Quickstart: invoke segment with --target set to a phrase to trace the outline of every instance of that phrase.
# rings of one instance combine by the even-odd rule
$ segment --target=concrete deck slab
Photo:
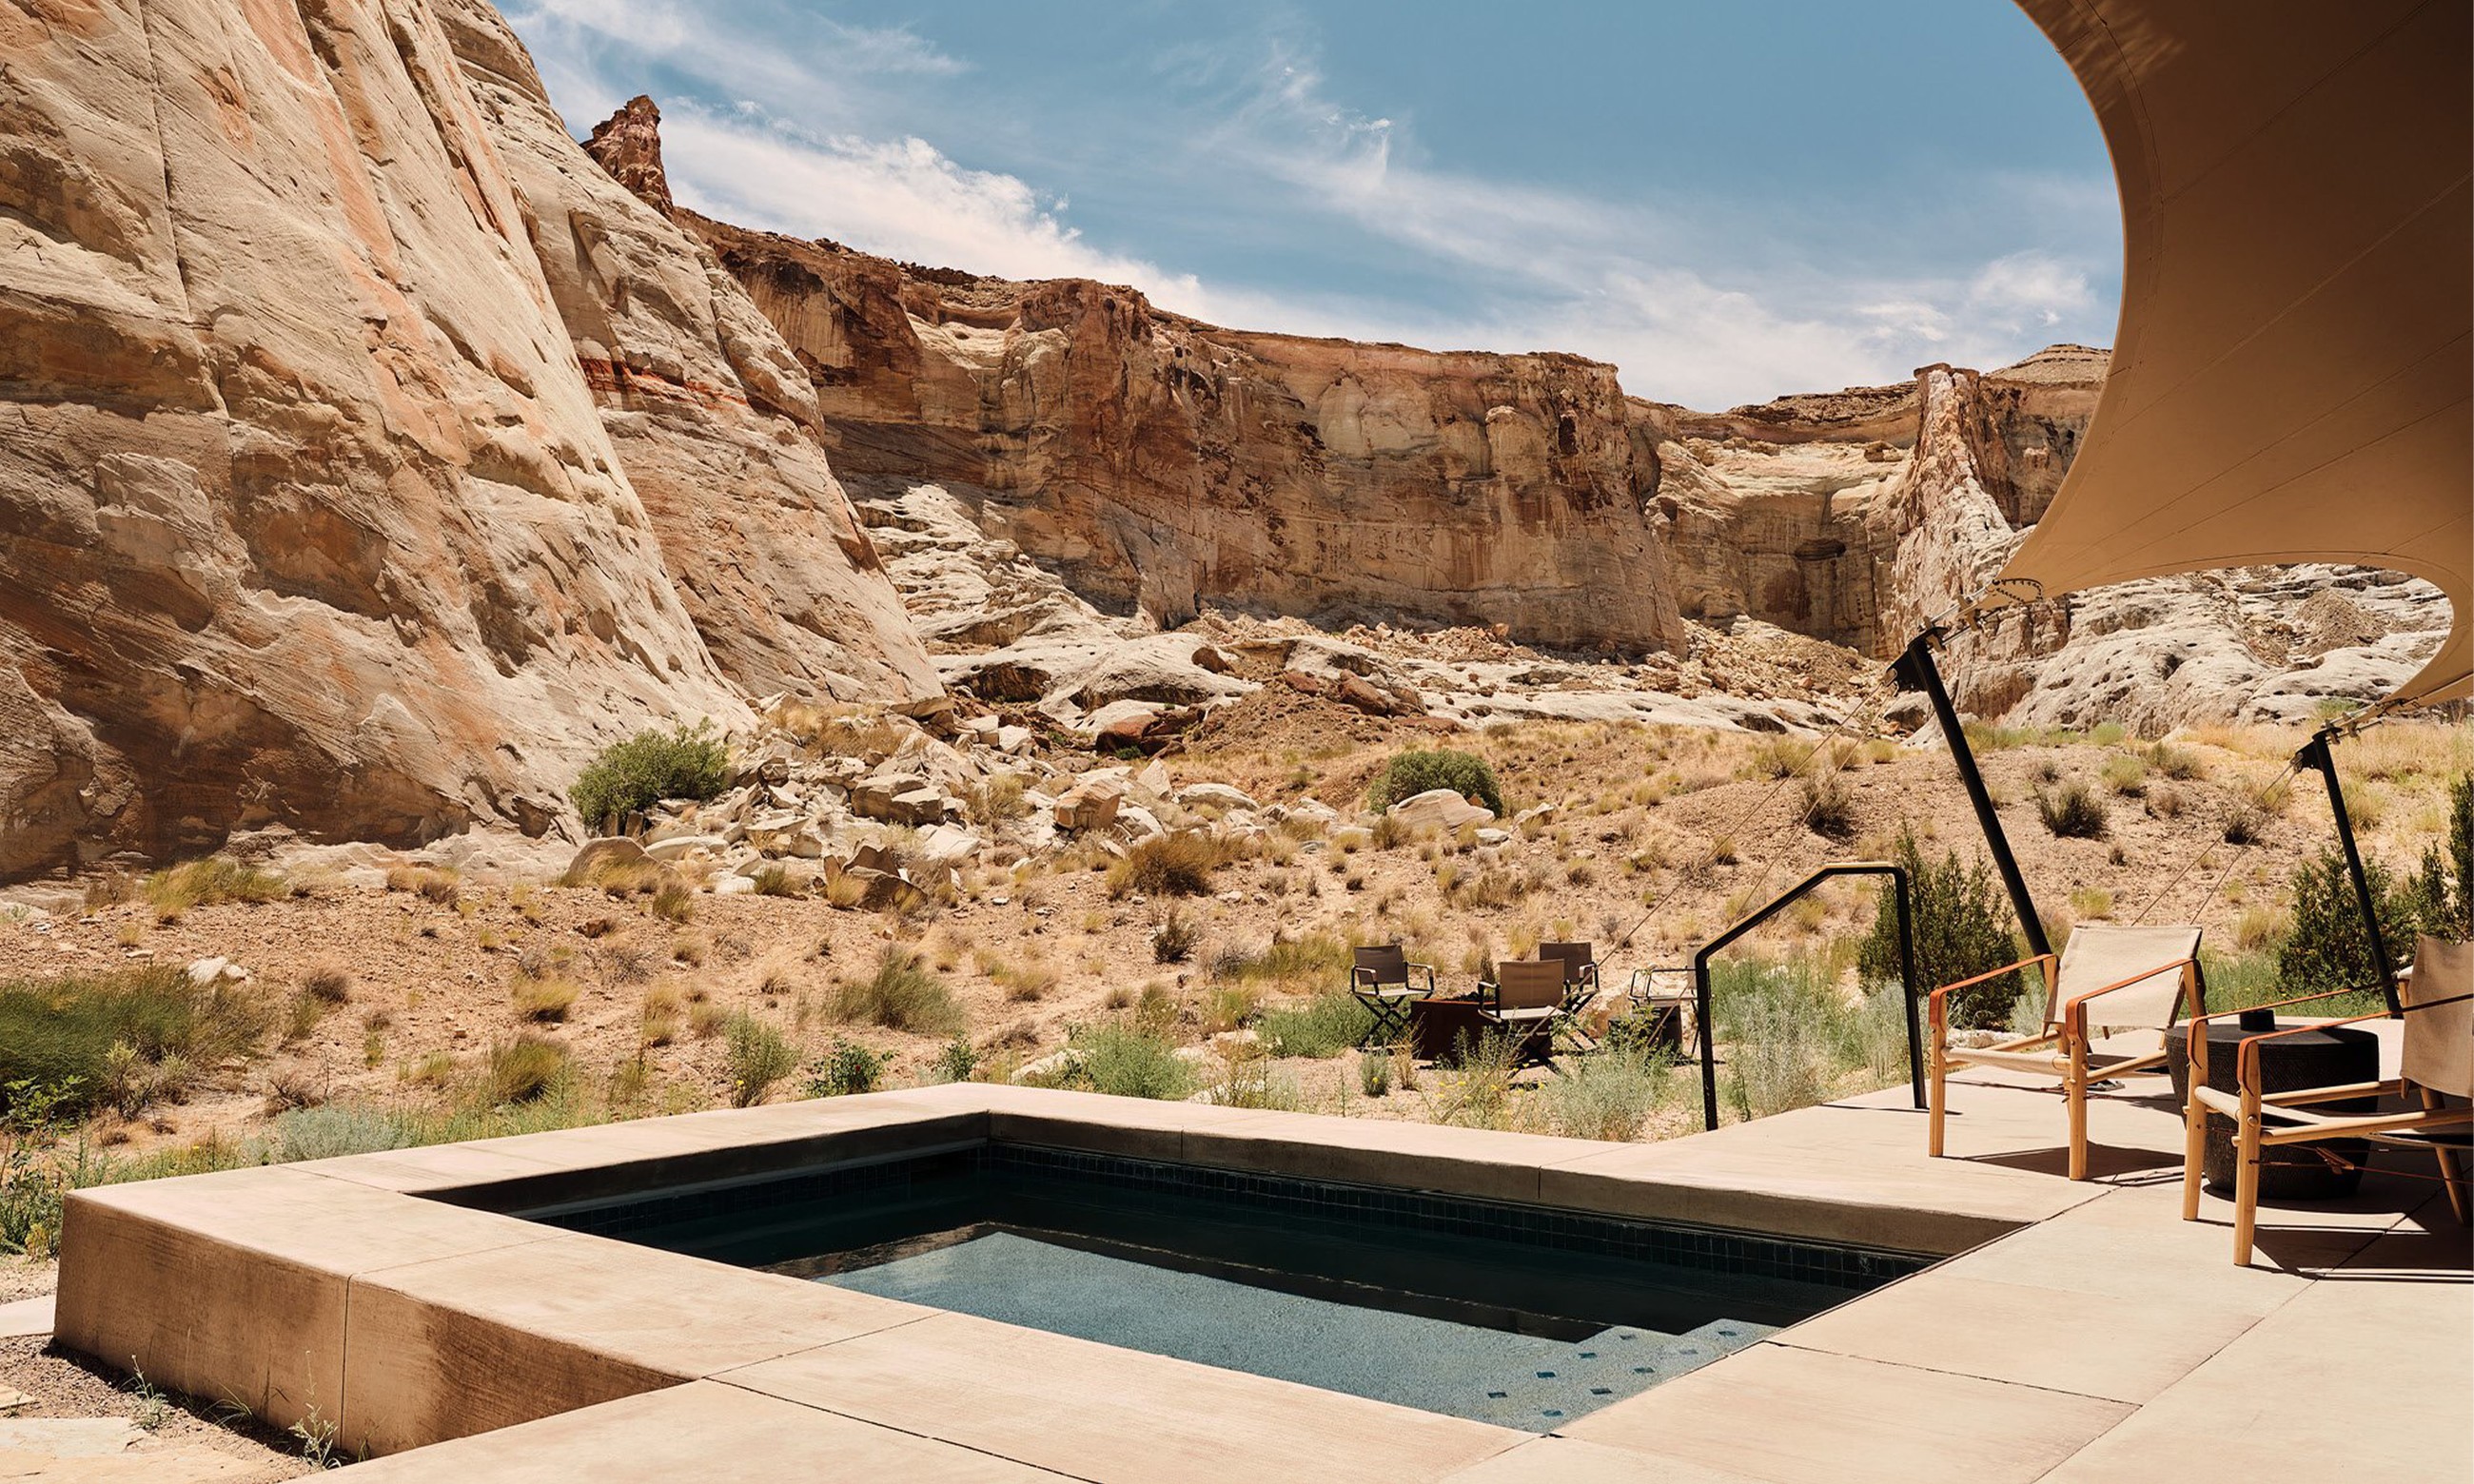
[[[1226,1129],[1270,1116],[1264,1111],[1098,1094],[1061,1102],[1043,1089],[988,1084],[982,1093],[988,1112],[991,1137],[999,1141],[1176,1162],[1186,1160],[1185,1136],[1190,1129]]]
[[[1751,1476],[1705,1467],[1669,1457],[1660,1457],[1550,1434],[1518,1447],[1448,1477],[1446,1484],[1761,1484]]]
[[[1267,1113],[1223,1123],[1198,1123],[1185,1130],[1182,1158],[1188,1162],[1325,1181],[1401,1186],[1476,1198],[1530,1203],[1540,1200],[1540,1168],[1579,1160],[1606,1148],[1596,1141],[1387,1120],[1342,1119],[1303,1113]]]
[[[1762,1344],[1580,1421],[1563,1431],[1566,1436],[1778,1484],[2007,1484],[2035,1480],[2134,1411],[2124,1403],[1776,1344]]]
[[[559,1233],[534,1243],[361,1275],[351,1285],[341,1439],[352,1449],[380,1454],[521,1423],[911,1322],[935,1312],[910,1304],[589,1235]]]
[[[1104,1484],[1186,1480],[1407,1481],[1439,1479],[1525,1440],[1521,1432],[955,1314],[939,1314],[919,1323],[718,1375],[717,1378],[739,1386]]]
[[[52,1294],[0,1304],[0,1338],[23,1338],[49,1335],[54,1329],[56,1299]]]
[[[727,1385],[698,1381],[349,1468],[334,1476],[357,1484],[451,1480],[458,1484],[774,1484],[813,1479],[955,1481],[958,1484],[1033,1484],[1061,1477],[1026,1466]]]

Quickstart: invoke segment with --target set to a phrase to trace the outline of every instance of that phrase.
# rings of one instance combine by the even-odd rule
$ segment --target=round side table
[[[2263,1042],[2259,1049],[2262,1089],[2267,1093],[2377,1081],[2379,1074],[2379,1041],[2371,1032],[2351,1026],[2305,1030]],[[2335,1170],[2309,1148],[2269,1148],[2263,1155],[2259,1188],[2263,1198],[2330,1198],[2349,1194],[2360,1185],[2360,1168]],[[2207,1028],[2208,1086],[2223,1091],[2238,1090],[2237,1059],[2241,1041],[2268,1028],[2244,1026],[2233,1016],[2211,1017]],[[2203,1172],[2208,1187],[2230,1192],[2235,1183],[2234,1121],[2212,1111],[2208,1115]],[[2186,1031],[2178,1026],[2168,1035],[2168,1065],[2179,1103],[2187,1101]],[[2311,1105],[2315,1111],[2333,1113],[2375,1112],[2376,1097]],[[2357,1163],[2367,1156],[2367,1146],[2357,1139],[2321,1145]]]

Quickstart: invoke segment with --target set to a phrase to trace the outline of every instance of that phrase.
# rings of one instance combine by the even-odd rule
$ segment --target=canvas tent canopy
[[[2018,0],[2069,62],[2098,114],[2119,180],[2125,244],[2121,322],[2108,378],[2087,438],[2049,509],[2003,569],[1983,607],[2143,577],[2246,564],[2316,562],[2365,563],[2427,578],[2447,595],[2453,627],[2433,660],[2382,705],[2387,707],[2474,696],[2474,7],[2458,0]]]

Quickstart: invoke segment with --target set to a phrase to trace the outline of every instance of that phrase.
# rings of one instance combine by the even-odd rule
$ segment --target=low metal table
[[[2370,1031],[2353,1027],[2325,1027],[2285,1035],[2260,1045],[2261,1087],[2268,1093],[2377,1081],[2379,1074],[2379,1041]],[[2266,1149],[2259,1177],[2262,1198],[2328,1198],[2348,1195],[2360,1185],[2360,1168],[2335,1169],[2306,1146]],[[2245,1026],[2233,1016],[2211,1017],[2207,1029],[2208,1086],[2225,1091],[2238,1091],[2237,1050],[2245,1038],[2291,1026]],[[2209,1188],[2231,1192],[2236,1177],[2233,1120],[2212,1112],[2208,1114],[2203,1171]],[[2186,1030],[2178,1026],[2168,1035],[2168,1063],[2178,1103],[2187,1102]],[[2365,1113],[2377,1110],[2376,1097],[2311,1105],[2316,1112]],[[2357,1163],[2367,1157],[2367,1145],[2359,1140],[2338,1140],[2321,1146]]]

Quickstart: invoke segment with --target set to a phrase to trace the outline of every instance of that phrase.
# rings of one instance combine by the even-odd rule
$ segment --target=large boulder
[[[1491,824],[1495,817],[1492,811],[1470,802],[1449,788],[1436,788],[1398,801],[1386,811],[1388,816],[1414,830],[1455,830],[1465,826]]]

